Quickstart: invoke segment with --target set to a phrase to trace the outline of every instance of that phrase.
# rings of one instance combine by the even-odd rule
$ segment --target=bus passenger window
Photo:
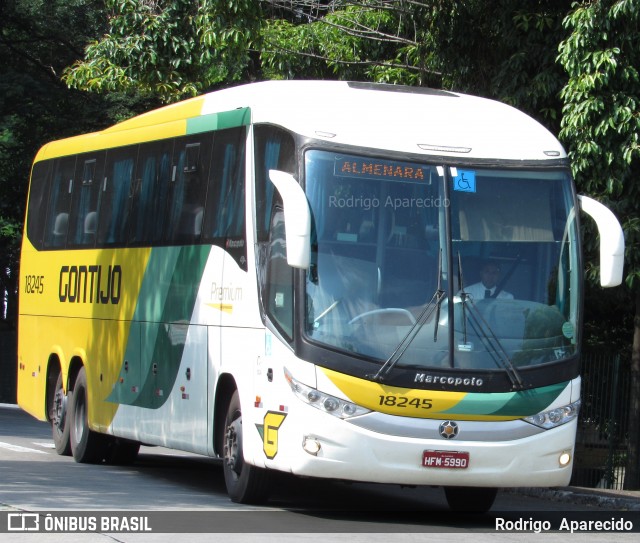
[[[245,146],[246,130],[242,128],[233,128],[216,132],[214,138],[213,157],[209,176],[205,218],[203,231],[205,239],[226,238],[244,238],[245,214],[245,168]]]
[[[105,168],[105,173],[101,188],[101,194],[100,219],[98,229],[98,245],[122,245],[126,243],[129,219],[131,187],[137,148],[133,146],[108,152]]]
[[[27,237],[35,247],[40,248],[42,247],[45,224],[48,194],[49,190],[50,173],[51,161],[43,161],[35,164],[32,172],[28,206],[27,221]]]
[[[169,187],[171,180],[171,163],[173,147],[173,140],[161,140],[163,141],[142,144],[139,150],[135,176],[136,182],[136,188],[131,213],[131,227],[129,233],[129,243],[133,245],[153,245],[161,242],[167,214],[166,210]]]
[[[66,243],[69,224],[69,215],[71,204],[71,196],[73,189],[75,163],[77,157],[73,156],[57,160],[54,165],[54,170],[50,195],[49,200],[49,206],[47,218],[47,228],[45,234],[45,247],[57,248],[64,247]]]
[[[126,243],[127,237],[131,190],[137,147],[126,147],[107,152],[104,178],[102,182],[100,200],[100,220],[98,226],[98,245],[122,245]]]
[[[104,153],[80,156],[77,162],[76,175],[77,182],[74,187],[72,198],[72,209],[69,222],[69,229],[68,246],[91,247],[95,245],[97,226],[97,214],[100,192],[100,179],[103,173]]]
[[[168,213],[169,219],[167,241],[183,243],[196,243],[200,241],[202,226],[203,208],[206,196],[207,188],[206,182],[211,154],[212,138],[211,134],[199,134],[195,136],[176,140],[174,167],[170,184],[171,188]]]

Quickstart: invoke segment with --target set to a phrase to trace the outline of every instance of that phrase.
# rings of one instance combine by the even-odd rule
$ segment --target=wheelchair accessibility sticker
[[[458,169],[457,172],[458,175],[453,179],[453,187],[455,191],[469,192],[476,193],[476,172],[472,170],[462,170]]]

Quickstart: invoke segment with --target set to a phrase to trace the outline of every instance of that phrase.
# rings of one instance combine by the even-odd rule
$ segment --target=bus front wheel
[[[251,465],[244,461],[243,448],[242,416],[238,392],[236,389],[229,402],[224,427],[224,432],[222,440],[223,446],[223,468],[226,488],[229,496],[232,501],[245,504],[256,504],[265,502],[268,498],[270,479],[268,471]]]
[[[454,511],[480,513],[485,513],[490,510],[495,500],[498,488],[478,487],[445,487],[444,489],[447,502],[450,508]]]
[[[62,373],[58,371],[57,378],[49,410],[49,418],[52,428],[52,435],[56,452],[60,455],[68,456],[71,454],[70,433],[70,425],[68,419],[68,397],[64,392],[62,384]]]
[[[70,436],[71,449],[72,455],[77,462],[82,463],[96,463],[102,461],[104,454],[104,440],[102,435],[90,430],[88,423],[88,410],[87,381],[85,369],[83,366],[77,376],[71,397],[69,414]]]

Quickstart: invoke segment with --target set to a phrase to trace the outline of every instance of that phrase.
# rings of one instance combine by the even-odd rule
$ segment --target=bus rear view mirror
[[[303,189],[291,174],[277,170],[269,170],[269,177],[282,197],[284,207],[286,244],[287,248],[287,262],[291,267],[306,269],[310,267],[310,234],[311,216],[306,196]]]
[[[596,223],[600,239],[600,281],[602,287],[612,287],[620,285],[622,281],[624,258],[624,237],[622,229],[616,217],[606,206],[591,198],[583,195],[579,195],[580,204],[583,211],[593,218]]]

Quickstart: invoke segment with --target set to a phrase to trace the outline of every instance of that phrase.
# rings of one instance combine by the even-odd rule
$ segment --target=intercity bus
[[[624,242],[619,223],[605,206],[575,192],[566,151],[546,129],[523,113],[498,102],[447,91],[353,82],[269,81],[217,91],[144,114],[99,132],[48,143],[36,155],[32,171],[22,250],[19,311],[18,402],[26,412],[51,423],[56,450],[81,462],[134,462],[141,442],[221,458],[229,497],[240,504],[267,500],[274,472],[350,481],[442,486],[452,509],[488,510],[499,487],[566,485],[570,479],[580,398],[580,350],[583,292],[578,210],[593,216],[600,232],[602,286],[621,283]],[[486,271],[493,275],[493,287],[476,289]]]

